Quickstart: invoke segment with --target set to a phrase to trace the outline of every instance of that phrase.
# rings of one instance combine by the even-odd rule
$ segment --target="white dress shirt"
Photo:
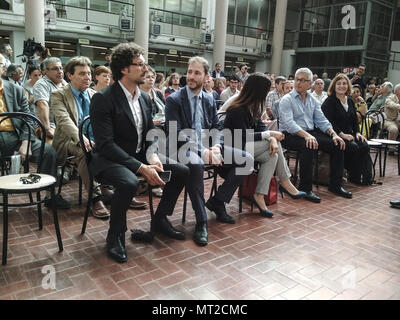
[[[141,151],[142,141],[143,140],[142,135],[144,129],[144,125],[142,113],[139,101],[139,98],[141,94],[139,87],[137,87],[136,91],[134,96],[127,90],[121,82],[122,81],[118,81],[122,88],[126,96],[135,121],[138,138],[138,142],[137,146],[136,153],[139,153]]]

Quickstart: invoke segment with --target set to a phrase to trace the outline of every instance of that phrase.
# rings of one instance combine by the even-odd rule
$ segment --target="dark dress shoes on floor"
[[[146,232],[142,230],[138,229],[131,229],[131,237],[132,241],[134,241],[150,243],[153,241],[154,237],[154,233],[150,231],[151,232]]]
[[[329,187],[328,190],[333,193],[339,196],[350,199],[352,198],[352,193],[346,190],[342,187],[335,188],[331,187]]]
[[[322,202],[321,201],[321,198],[314,193],[312,192],[314,191],[308,191],[310,192],[306,192],[306,195],[302,198],[309,201],[311,202],[318,203]]]
[[[207,223],[198,223],[197,225],[196,223],[195,230],[193,236],[193,240],[196,244],[200,246],[204,246],[208,244],[208,234]]]
[[[147,202],[138,200],[134,197],[133,197],[129,205],[130,208],[133,209],[146,209],[147,207]]]
[[[216,220],[223,223],[234,224],[235,224],[235,219],[226,213],[226,209],[224,203],[218,200],[213,197],[208,200],[205,205],[208,209],[216,214]]]
[[[400,200],[394,200],[390,201],[391,206],[395,208],[400,209]]]
[[[115,261],[119,263],[123,263],[127,261],[127,255],[125,247],[125,240],[124,235],[118,235],[116,236],[108,236],[107,239],[107,252],[110,257]]]
[[[175,229],[171,224],[166,217],[157,218],[157,217],[153,220],[152,224],[153,226],[152,231],[158,233],[160,233],[168,237],[179,240],[184,240],[185,238],[185,233],[182,231]]]

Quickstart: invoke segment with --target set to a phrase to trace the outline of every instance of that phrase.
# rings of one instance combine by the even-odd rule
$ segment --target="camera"
[[[34,37],[33,39],[28,38],[30,39],[24,41],[23,55],[29,58],[34,56],[35,52],[39,52],[41,54],[44,50],[44,48],[41,43],[38,43],[34,41]]]

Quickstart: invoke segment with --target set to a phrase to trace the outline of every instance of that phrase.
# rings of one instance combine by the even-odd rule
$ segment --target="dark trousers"
[[[305,139],[298,136],[290,134],[287,132],[283,132],[285,135],[285,139],[281,142],[283,147],[290,150],[299,151],[300,155],[300,179],[299,190],[307,192],[312,191],[313,160],[314,155],[317,151],[312,149],[306,148]],[[339,145],[335,146],[332,139],[328,136],[318,131],[309,131],[309,133],[315,137],[318,142],[319,149],[330,154],[330,173],[329,186],[333,188],[337,188],[342,186],[342,181],[344,166],[344,152],[340,150]]]
[[[18,152],[22,142],[18,136],[15,132],[0,132],[0,145],[1,151],[0,156],[10,156],[14,154],[14,152]],[[53,147],[45,143],[45,146],[41,164],[41,173],[47,174],[57,178],[56,157],[56,153]],[[40,155],[40,149],[41,141],[35,137],[31,143],[31,148],[32,156],[31,160],[35,163],[38,163]]]
[[[238,174],[237,169],[239,167],[244,167],[246,164],[235,164],[235,159],[246,157],[246,162],[254,163],[253,157],[244,151],[225,146],[223,152],[224,156],[228,152],[232,153],[232,160],[233,164],[225,164],[222,166],[217,168],[217,172],[225,181],[218,187],[215,198],[225,203],[229,203],[238,187],[242,182],[245,176],[251,173],[251,169],[245,174]],[[196,217],[196,223],[203,223],[207,221],[207,214],[205,209],[204,186],[204,163],[200,157],[192,151],[189,156],[189,164],[186,165],[189,167],[190,173],[188,182],[186,186]],[[240,153],[240,156],[236,157],[234,153]]]
[[[358,141],[354,141],[350,142],[346,141],[346,149],[344,155],[344,164],[349,173],[349,179],[356,182],[361,182],[361,176],[367,182],[372,178],[368,163],[371,163],[369,152],[369,147],[366,142]]]
[[[139,183],[137,175],[129,169],[116,163],[115,166],[105,170],[96,177],[96,180],[105,185],[112,185],[115,189],[113,198],[111,203],[109,235],[118,235],[127,231],[126,218],[126,212],[133,197],[136,193]],[[177,200],[181,192],[187,181],[189,170],[185,165],[177,163],[167,158],[167,164],[163,165],[164,171],[171,170],[171,180],[164,186],[162,197],[155,213],[155,218],[158,219],[172,214]],[[136,158],[142,162],[147,163],[140,154]],[[164,163],[163,159],[160,160]]]

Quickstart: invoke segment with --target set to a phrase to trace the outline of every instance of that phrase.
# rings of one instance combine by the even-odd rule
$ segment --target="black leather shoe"
[[[310,191],[305,193],[307,194],[302,198],[304,199],[315,203],[319,203],[321,202],[321,198],[314,193],[312,192],[314,191]]]
[[[195,229],[193,236],[193,240],[196,244],[200,246],[204,246],[208,244],[208,232],[207,223],[198,223],[200,224],[196,224]]]
[[[395,208],[400,209],[400,200],[394,200],[390,201],[391,206]]]
[[[180,240],[184,240],[185,238],[185,233],[182,231],[175,229],[171,224],[166,217],[161,217],[163,218],[155,218],[153,222],[152,221],[153,226],[152,231],[157,232],[174,239]]]
[[[342,187],[337,188],[329,187],[328,190],[333,193],[339,196],[346,198],[352,198],[352,193],[346,190]]]
[[[209,210],[214,212],[216,215],[216,220],[223,223],[234,224],[235,224],[235,221],[233,217],[232,217],[226,213],[226,209],[224,203],[219,201],[214,198],[210,198],[206,203],[205,205]]]
[[[127,261],[127,256],[124,244],[125,242],[124,235],[120,234],[121,235],[113,236],[108,236],[107,239],[107,252],[110,257],[115,261],[119,263],[123,263]]]

